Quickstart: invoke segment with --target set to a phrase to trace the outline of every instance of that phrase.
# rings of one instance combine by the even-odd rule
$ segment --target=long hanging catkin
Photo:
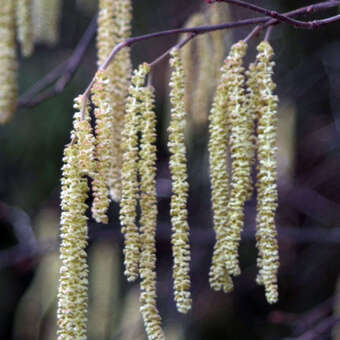
[[[171,53],[170,65],[173,69],[171,74],[170,85],[171,90],[170,95],[171,106],[172,104],[170,123],[168,130],[169,134],[169,139],[168,146],[170,153],[170,168],[172,179],[172,189],[173,193],[171,197],[171,211],[170,209],[172,228],[172,243],[174,263],[173,271],[175,299],[177,308],[180,312],[185,313],[189,311],[191,307],[190,278],[189,272],[190,268],[189,226],[187,219],[187,199],[189,186],[187,180],[187,171],[186,150],[184,142],[185,117],[186,115],[184,97],[184,73],[181,60],[178,49],[173,49]]]
[[[122,141],[122,132],[124,121],[124,117],[125,101],[127,96],[131,70],[130,53],[129,48],[124,48],[111,63],[105,72],[105,85],[103,88],[102,99],[106,104],[107,110],[106,114],[111,121],[112,126],[111,131],[112,135],[110,139],[110,165],[109,170],[105,175],[98,173],[98,178],[102,183],[102,187],[106,186],[109,191],[111,198],[118,203],[121,197],[121,181],[122,151],[121,147]],[[116,44],[128,38],[131,34],[131,27],[132,9],[131,0],[100,0],[99,5],[97,44],[98,54],[98,66],[102,65]],[[95,191],[94,195],[100,197]]]
[[[32,8],[33,0],[16,0],[16,12],[17,34],[19,43],[21,47],[22,55],[26,57],[32,55],[33,50],[34,46],[33,25],[32,12]]]
[[[277,173],[276,168],[277,164],[276,157],[277,109],[278,97],[272,93],[276,86],[272,80],[272,76],[274,63],[272,60],[273,54],[273,49],[267,41],[263,41],[257,48],[258,52],[257,60],[256,64],[257,84],[259,96],[256,111],[258,120],[257,135],[257,156],[258,160],[257,175],[257,215],[256,219],[257,229],[257,245],[259,253],[258,261],[259,273],[257,278],[258,284],[264,284],[267,301],[274,304],[278,299],[278,293],[277,276],[279,264],[279,258],[276,227],[275,226],[275,214],[277,206]]]
[[[124,273],[127,277],[128,281],[132,281],[136,280],[139,274],[138,266],[140,259],[140,235],[136,224],[138,192],[138,134],[140,130],[140,117],[142,88],[144,87],[145,78],[150,70],[150,66],[144,63],[134,72],[129,89],[129,95],[127,99],[125,121],[124,128],[122,133],[123,141],[122,188],[122,197],[120,203],[120,218],[124,239],[125,271]]]
[[[249,181],[250,169],[248,158],[248,140],[247,133],[249,120],[246,113],[245,96],[245,89],[244,91],[245,82],[244,69],[242,65],[243,58],[247,50],[247,43],[244,41],[240,41],[232,46],[231,51],[226,61],[230,66],[228,84],[228,110],[230,129],[230,140],[229,140],[231,160],[231,169],[232,171],[230,196],[227,208],[228,216],[228,222],[226,235],[223,241],[223,247],[225,247],[226,265],[228,272],[232,275],[240,275],[240,270],[238,256],[238,248],[244,221],[244,204],[246,199],[247,183]]]
[[[228,148],[229,131],[228,120],[228,99],[227,95],[228,91],[228,81],[229,64],[226,60],[220,71],[221,73],[219,82],[213,103],[209,119],[210,120],[209,129],[210,134],[208,147],[209,151],[210,174],[212,193],[212,204],[213,210],[214,228],[216,235],[216,240],[211,268],[209,273],[210,285],[213,289],[218,290],[222,289],[226,292],[230,291],[233,286],[230,276],[225,266],[225,257],[227,249],[223,248],[223,240],[226,236],[227,216],[228,218],[226,207],[229,200],[229,193],[230,187],[229,178],[228,159],[229,155]]]
[[[149,340],[160,340],[165,339],[164,333],[161,327],[161,318],[158,311],[156,301],[156,273],[155,269],[156,265],[156,242],[155,238],[156,234],[157,216],[156,177],[156,116],[154,110],[154,88],[150,86],[141,89],[142,102],[141,113],[141,132],[139,169],[140,179],[140,206],[141,210],[140,227],[141,251],[139,268],[141,281],[141,295],[140,299],[141,305],[141,311]]]
[[[15,38],[15,1],[1,0],[0,3],[0,24],[1,28],[0,35],[0,65],[1,69],[0,76],[0,123],[3,124],[8,121],[16,110],[17,100],[17,62]]]
[[[87,321],[88,279],[88,271],[86,250],[88,234],[86,211],[87,207],[85,202],[88,196],[89,187],[85,175],[92,172],[93,162],[93,142],[80,144],[85,140],[83,135],[88,134],[89,141],[93,141],[93,138],[88,116],[88,110],[85,111],[85,120],[80,119],[81,115],[79,109],[81,105],[81,99],[79,96],[75,101],[75,107],[76,111],[74,121],[74,129],[71,134],[72,141],[69,145],[65,147],[62,170],[63,174],[62,176],[61,205],[62,210],[61,221],[61,235],[60,258],[61,262],[58,295],[58,309],[57,313],[58,323],[58,339],[77,339],[81,340],[86,339]]]

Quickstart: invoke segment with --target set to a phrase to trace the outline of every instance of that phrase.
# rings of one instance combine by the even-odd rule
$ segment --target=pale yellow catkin
[[[100,223],[108,223],[107,211],[110,204],[109,193],[107,182],[108,175],[110,171],[111,165],[112,128],[112,108],[106,99],[106,86],[107,84],[106,71],[97,71],[96,78],[92,90],[93,95],[92,98],[95,108],[94,112],[96,120],[95,130],[96,134],[96,145],[95,149],[96,163],[92,186],[93,192],[92,215],[95,220]]]
[[[61,14],[62,4],[62,0],[33,0],[33,21],[34,41],[38,43],[43,43],[48,45],[53,46],[58,42],[59,38],[59,26]]]
[[[228,218],[226,206],[229,200],[230,181],[229,177],[228,160],[229,155],[228,146],[228,142],[230,131],[228,124],[228,80],[229,64],[227,60],[221,68],[219,84],[217,88],[211,111],[209,118],[210,122],[209,127],[209,141],[208,148],[209,152],[210,174],[212,193],[212,204],[213,210],[214,228],[216,235],[216,240],[211,268],[209,274],[210,286],[216,290],[223,290],[227,292],[231,290],[233,286],[229,273],[225,267],[226,255],[227,250],[223,246],[223,241],[226,236],[226,229]]]
[[[193,40],[181,48],[180,51],[183,67],[185,74],[185,109],[187,113],[191,115],[192,110],[193,96],[195,85],[196,80],[195,73],[196,69],[194,60],[195,56],[195,41]],[[184,27],[194,27],[199,26],[204,24],[205,20],[203,13],[196,13],[189,17]]]
[[[225,57],[225,53],[226,49],[231,43],[232,37],[231,30],[218,30],[208,34],[210,35],[213,49],[213,53],[212,60],[210,61],[215,69],[215,79],[218,79],[220,68],[222,64]],[[231,19],[230,8],[228,4],[224,3],[220,3],[216,2],[208,7],[208,16],[210,25],[216,25],[226,23],[232,20]]]
[[[154,88],[150,86],[141,89],[143,99],[141,113],[141,132],[139,169],[140,179],[140,206],[141,210],[140,227],[141,251],[139,268],[141,281],[141,294],[140,299],[141,305],[140,309],[142,314],[147,335],[149,340],[160,340],[165,339],[164,333],[161,327],[161,318],[158,311],[156,301],[157,296],[156,291],[156,273],[155,269],[156,265],[156,230],[158,209],[157,208],[156,183],[156,128],[156,116],[154,110]]]
[[[125,269],[124,273],[127,277],[128,281],[132,281],[136,280],[139,274],[140,248],[140,236],[136,223],[138,192],[138,134],[140,130],[140,118],[141,102],[142,88],[144,87],[145,79],[150,70],[150,66],[144,63],[134,72],[129,89],[129,95],[127,99],[124,129],[122,133],[123,140],[122,144],[123,152],[122,177],[122,197],[120,203],[120,220],[124,237],[124,251],[125,261],[124,259]]]
[[[22,55],[26,57],[32,55],[34,46],[33,25],[32,12],[32,8],[33,0],[16,0],[16,12],[17,34],[17,38],[20,44]]]
[[[212,61],[214,57],[212,51],[211,37],[205,33],[196,38],[194,42],[196,45],[196,63],[195,74],[197,75],[194,84],[194,88],[192,96],[191,111],[192,118],[196,124],[201,125],[207,124],[208,116],[212,93],[215,83],[215,65]],[[201,25],[207,25],[208,23],[205,18]],[[191,60],[192,64],[193,60]]]
[[[62,211],[61,218],[61,235],[60,256],[61,266],[59,272],[58,305],[57,315],[58,325],[58,340],[71,339],[77,339],[82,340],[86,339],[87,327],[88,276],[88,270],[86,249],[87,245],[88,233],[86,211],[88,207],[86,203],[88,196],[89,187],[86,176],[91,170],[94,157],[89,155],[93,152],[93,144],[88,142],[80,144],[86,140],[80,135],[87,133],[92,134],[88,119],[88,112],[85,108],[85,120],[81,120],[80,108],[83,104],[81,100],[83,98],[78,96],[75,100],[74,130],[71,133],[71,143],[65,147],[64,154],[62,171],[61,206]],[[84,159],[88,160],[84,164]]]
[[[187,218],[187,199],[189,186],[187,180],[187,169],[186,150],[184,140],[185,121],[186,117],[184,95],[185,91],[184,78],[184,72],[180,56],[178,49],[172,49],[170,63],[172,69],[170,83],[171,93],[170,91],[171,113],[170,124],[168,129],[169,135],[168,147],[170,152],[170,168],[172,179],[171,213],[172,233],[172,243],[174,263],[173,269],[174,287],[175,299],[178,311],[185,313],[189,311],[191,307],[190,278],[190,260],[189,229]]]
[[[131,76],[131,65],[130,48],[126,47],[118,54],[112,64],[112,78],[111,97],[114,104],[113,119],[113,132],[112,159],[111,170],[109,175],[108,182],[111,197],[114,201],[119,202],[121,195],[121,179],[122,157],[122,150],[121,146],[122,142],[122,132],[124,124],[125,102],[128,94],[128,90]],[[116,27],[117,43],[128,39],[131,35],[132,5],[131,0],[122,0],[117,2],[117,20],[115,21]]]
[[[229,273],[235,276],[240,274],[240,270],[238,258],[238,248],[244,221],[244,205],[246,198],[247,182],[249,181],[250,171],[248,159],[248,148],[247,127],[248,121],[246,112],[245,97],[245,89],[244,91],[245,82],[244,69],[242,65],[244,56],[247,50],[247,43],[242,40],[232,46],[231,51],[226,61],[229,65],[228,86],[228,115],[230,127],[230,140],[229,140],[231,160],[231,185],[230,196],[227,208],[228,216],[228,222],[226,236],[222,243],[226,250],[225,254],[226,258],[226,267]]]
[[[106,104],[107,108],[107,114],[110,118],[112,122],[112,131],[110,153],[110,170],[107,172],[105,180],[109,189],[110,195],[114,201],[119,202],[121,195],[121,181],[122,151],[121,147],[122,141],[122,132],[124,121],[124,117],[125,101],[127,96],[131,70],[130,53],[129,48],[124,48],[115,58],[111,63],[105,73],[105,87],[103,88],[102,99]],[[100,0],[99,5],[97,45],[98,53],[98,66],[102,65],[116,44],[128,38],[131,34],[132,5],[130,0]]]
[[[263,41],[257,48],[258,52],[256,65],[257,79],[257,84],[259,95],[258,103],[256,112],[258,121],[257,132],[257,156],[258,160],[257,175],[257,215],[256,219],[257,229],[257,245],[259,253],[258,262],[259,272],[257,280],[259,284],[263,284],[265,288],[266,298],[269,303],[275,303],[278,299],[278,290],[277,277],[279,265],[279,257],[277,237],[275,222],[275,215],[277,207],[277,166],[276,153],[277,149],[276,145],[277,131],[277,109],[278,97],[272,93],[276,87],[272,79],[274,62],[272,61],[273,55],[273,50],[271,46],[267,41]]]
[[[9,120],[16,110],[18,89],[17,86],[17,58],[16,53],[15,30],[15,1],[1,0],[0,3],[0,25],[1,29],[0,34],[0,66],[1,70],[0,75],[0,124],[4,124]]]

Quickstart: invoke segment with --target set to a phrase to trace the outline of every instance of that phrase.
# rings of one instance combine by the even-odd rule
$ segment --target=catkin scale
[[[267,41],[263,41],[257,48],[258,52],[256,65],[257,83],[259,97],[256,112],[258,121],[257,132],[257,157],[258,161],[257,172],[257,214],[256,218],[257,232],[256,236],[257,240],[257,245],[259,253],[258,262],[259,271],[257,279],[258,283],[264,284],[266,297],[269,303],[275,303],[278,299],[278,293],[277,276],[279,264],[279,258],[276,227],[275,226],[275,214],[277,207],[277,174],[276,167],[277,163],[276,158],[277,110],[278,97],[272,93],[276,87],[272,80],[274,62],[272,62],[273,53],[273,49]]]
[[[1,69],[0,76],[0,123],[3,124],[8,121],[16,110],[17,102],[17,95],[18,91],[17,84],[17,62],[15,36],[15,1],[2,0],[0,3],[0,25],[1,29],[0,34],[0,65]]]
[[[172,244],[174,263],[173,271],[175,299],[177,308],[180,312],[185,313],[191,308],[190,277],[189,273],[190,269],[189,227],[187,219],[187,199],[189,186],[187,180],[187,175],[186,152],[184,140],[185,118],[186,114],[185,110],[184,91],[184,73],[180,56],[178,49],[174,48],[171,53],[170,65],[172,66],[172,70],[170,82],[170,101],[172,106],[170,122],[168,130],[169,134],[168,146],[170,153],[170,168],[172,180],[172,186],[171,207],[170,211],[172,227]]]

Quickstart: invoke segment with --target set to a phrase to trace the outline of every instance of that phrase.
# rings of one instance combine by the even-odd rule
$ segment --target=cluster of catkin
[[[272,82],[273,65],[273,49],[267,41],[261,42],[257,48],[258,52],[255,62],[250,64],[249,69],[245,72],[243,65],[243,59],[247,50],[247,44],[244,40],[232,45],[231,50],[222,67],[219,82],[210,116],[210,138],[209,143],[210,165],[210,173],[212,188],[212,203],[214,214],[214,226],[216,234],[216,240],[210,272],[210,286],[216,290],[230,291],[233,286],[231,276],[236,276],[240,274],[240,269],[238,255],[238,249],[244,222],[244,210],[245,202],[251,198],[253,193],[252,174],[252,168],[257,158],[257,174],[256,178],[257,198],[257,213],[256,220],[257,230],[258,266],[259,270],[257,282],[265,287],[266,296],[268,303],[275,303],[278,299],[277,274],[279,265],[275,223],[275,213],[277,206],[276,140],[277,120],[277,96],[273,94],[276,85]]]
[[[87,264],[86,257],[87,235],[87,202],[91,186],[93,199],[91,210],[93,219],[101,223],[108,223],[107,211],[111,200],[120,203],[120,219],[124,241],[124,273],[129,281],[140,280],[140,308],[148,337],[152,340],[165,339],[156,302],[156,228],[158,215],[156,189],[156,124],[154,88],[147,82],[151,65],[143,63],[132,73],[128,47],[120,52],[110,66],[102,67],[114,46],[129,37],[131,29],[131,0],[100,0],[98,20],[98,69],[92,86],[93,118],[90,117],[88,101],[85,96],[76,97],[75,104],[76,110],[70,144],[65,147],[61,199],[61,262],[58,298],[58,313],[59,339],[86,339],[87,317]],[[277,205],[276,170],[276,130],[277,98],[273,93],[275,86],[272,80],[273,66],[273,50],[266,40],[260,44],[255,62],[245,71],[243,59],[247,51],[247,42],[241,41],[233,45],[219,72],[220,77],[209,118],[209,139],[210,171],[216,240],[210,272],[210,286],[217,290],[230,291],[233,286],[232,277],[240,274],[238,251],[244,220],[244,205],[253,196],[252,167],[257,163],[257,211],[258,283],[264,286],[268,302],[273,303],[278,299],[277,277],[278,265],[278,249],[275,226],[275,213]],[[172,235],[174,296],[178,311],[186,313],[191,309],[190,254],[187,202],[189,187],[187,177],[187,162],[185,142],[185,130],[187,117],[185,72],[189,65],[178,48],[172,48],[170,55],[171,76],[170,85],[171,116],[168,130],[172,189],[170,212],[172,228]],[[223,44],[221,36],[216,36],[217,41]],[[221,49],[217,59],[223,54]]]
[[[0,37],[0,117],[0,123],[3,124],[8,121],[16,110],[18,89],[17,80],[17,66],[16,39],[19,43],[22,56],[27,57],[32,55],[35,42],[42,42],[50,44],[55,44],[58,38],[58,28],[61,0],[0,0],[0,24],[1,28]]]

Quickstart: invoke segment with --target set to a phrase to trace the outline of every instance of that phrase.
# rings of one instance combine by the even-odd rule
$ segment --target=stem
[[[308,29],[312,29],[320,27],[322,25],[331,23],[340,20],[340,14],[326,19],[317,20],[306,22],[298,20],[293,19],[288,17],[287,14],[281,14],[273,10],[269,10],[249,3],[241,0],[214,0],[217,2],[224,2],[234,4],[238,6],[252,10],[266,15],[281,22],[287,23],[297,28]]]
[[[340,20],[340,15],[321,20],[318,20],[307,22],[300,21],[289,18],[291,16],[296,16],[301,14],[310,13],[317,11],[334,7],[340,5],[340,0],[335,0],[327,1],[312,5],[307,6],[282,14],[269,10],[238,0],[211,0],[207,1],[210,3],[218,1],[221,2],[227,2],[244,7],[266,14],[266,17],[251,18],[223,24],[208,26],[203,26],[188,28],[181,28],[157,32],[129,38],[115,46],[106,60],[97,70],[106,70],[114,58],[123,47],[128,47],[138,42],[164,36],[176,35],[186,33],[192,33],[192,35],[188,41],[198,35],[214,31],[227,29],[251,25],[265,24],[250,32],[252,34],[244,39],[248,39],[259,31],[269,26],[278,24],[280,22],[285,22],[294,26],[298,25],[299,28],[312,29],[316,28],[322,25],[331,23]],[[90,94],[93,85],[95,81],[95,75],[83,94],[84,102],[86,103]],[[169,49],[167,52],[152,63],[153,64],[163,59],[169,53]],[[82,119],[85,111],[85,106],[82,109]]]

